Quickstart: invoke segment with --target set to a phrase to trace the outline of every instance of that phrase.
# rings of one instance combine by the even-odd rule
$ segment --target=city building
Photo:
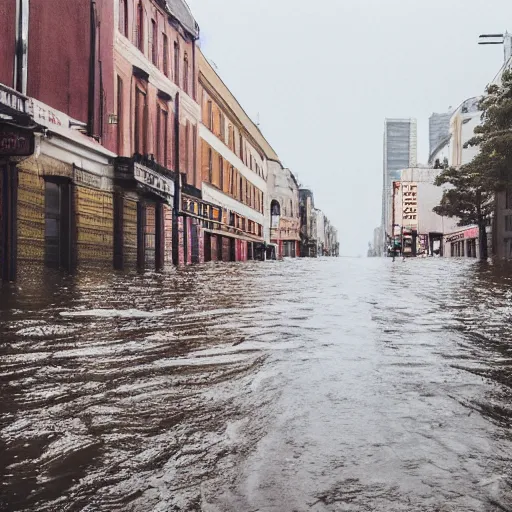
[[[215,260],[238,261],[269,256],[296,256],[301,251],[299,186],[292,172],[282,166],[277,155],[198,48],[199,28],[185,0],[120,0],[100,2],[92,0],[6,0],[0,4],[3,27],[0,38],[3,57],[0,62],[0,281],[13,280],[26,266],[43,265],[71,271],[79,267],[154,270],[168,266]],[[311,232],[312,192],[307,214]],[[279,221],[271,227],[274,210],[278,212]],[[310,240],[316,255],[316,241]]]
[[[277,155],[202,53],[198,52],[200,76],[199,81],[199,94],[202,111],[199,142],[202,200],[211,213],[211,219],[206,227],[205,250],[205,260],[241,261],[257,258],[264,258],[265,243],[270,241],[270,230],[265,228],[270,221],[270,206],[267,191],[267,181],[270,177],[266,161],[272,161],[282,170]]]
[[[296,178],[290,170],[282,167],[279,162],[268,161],[268,196],[270,203],[271,216],[270,233],[270,240],[277,248],[277,257],[296,257],[300,256],[300,222],[299,199],[299,185]]]
[[[426,168],[410,168],[400,171],[400,179],[396,184],[394,195],[395,200],[394,217],[394,239],[395,247],[399,243],[403,253],[412,256],[423,254],[429,255],[438,254],[442,255],[442,241],[444,235],[458,230],[458,219],[441,216],[434,212],[433,208],[438,205],[446,187],[438,187],[433,183],[442,170]]]
[[[318,256],[323,256],[326,251],[327,242],[326,237],[326,219],[324,213],[319,209],[314,208],[313,212],[314,216],[314,229],[313,238],[316,239],[317,247],[316,251]]]
[[[118,155],[115,163],[114,230],[115,266],[121,270],[135,266],[139,268],[161,268],[166,265],[198,262],[202,260],[202,228],[197,219],[197,206],[190,207],[189,197],[200,196],[201,180],[198,172],[197,151],[197,138],[201,110],[198,101],[198,67],[196,42],[199,36],[199,29],[185,2],[181,0],[122,0],[114,2],[114,74],[108,96],[115,99],[114,115],[112,121],[115,125],[115,143],[113,148]]]
[[[416,166],[417,162],[417,124],[416,119],[386,119],[384,129],[383,183],[382,202],[382,213],[381,222],[383,239],[381,245],[383,249],[387,246],[391,232],[392,183],[400,178],[400,170]]]
[[[433,113],[429,119],[429,157],[428,162],[430,166],[439,166],[445,163],[449,163],[448,158],[448,154],[443,152],[443,150],[449,143],[451,137],[450,128],[450,124],[453,113],[451,111],[446,113]]]
[[[91,5],[90,0],[53,0],[51,8],[41,2],[6,0],[0,7],[3,28],[0,34],[0,44],[3,54],[0,64],[0,245],[1,249],[0,275],[3,280],[14,280],[18,272],[28,265],[39,264],[71,270],[78,266],[112,265],[114,227],[113,190],[113,164],[115,153],[109,149],[112,131],[107,121],[107,113],[113,110],[113,95],[107,94],[107,86],[112,74],[107,64],[112,61],[113,31],[108,31],[112,24],[113,14],[109,4]],[[71,40],[74,44],[61,44]],[[99,30],[100,22],[105,29]]]
[[[314,211],[315,209],[313,192],[309,189],[300,188],[299,191],[299,196],[300,230],[300,253],[301,257],[317,257],[317,241],[315,237],[317,233]]]

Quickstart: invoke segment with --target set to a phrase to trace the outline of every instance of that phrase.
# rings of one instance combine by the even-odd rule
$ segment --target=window
[[[152,63],[156,66],[158,66],[158,38],[157,25],[155,20],[151,20],[151,28],[152,32],[151,36],[152,46]]]
[[[143,28],[144,24],[142,3],[139,1],[137,8],[136,36],[136,45],[138,49],[142,52],[144,51],[144,39]]]
[[[506,190],[506,203],[505,208],[508,209],[512,209],[512,187],[508,187]]]
[[[189,170],[190,162],[190,155],[189,157],[190,149],[190,124],[188,120],[185,129],[185,171],[188,178],[189,176],[190,168]]]
[[[167,167],[168,149],[168,113],[161,105],[157,105],[157,120],[156,147],[156,156],[157,162],[166,167]]]
[[[208,170],[209,174],[208,179],[209,183],[212,183],[213,177],[213,157],[212,150],[210,147],[208,150]]]
[[[222,112],[219,112],[220,124],[220,136],[223,142],[225,143],[225,117]]]
[[[188,57],[187,53],[185,53],[184,60],[184,68],[183,89],[188,95],[189,91],[189,66]]]
[[[123,119],[123,82],[122,80],[118,75],[117,80],[117,151],[120,156],[123,151],[123,125],[122,127]]]
[[[223,189],[224,182],[223,171],[224,162],[223,161],[223,157],[219,155],[219,176],[218,185],[221,190]]]
[[[127,0],[119,0],[119,23],[118,27],[119,31],[123,36],[128,37],[128,7]]]
[[[505,218],[505,231],[512,231],[512,215],[506,215]]]
[[[135,101],[134,138],[134,152],[141,154],[146,154],[146,150],[147,142],[146,138],[147,128],[147,112],[146,93],[136,86]]]
[[[229,185],[230,183],[230,189],[229,191],[231,196],[234,196],[235,177],[235,171],[233,166],[231,166],[230,173],[230,180]]]
[[[243,143],[243,138],[241,132],[239,135],[239,156],[242,161],[244,160]]]
[[[163,46],[162,52],[163,56],[163,71],[166,76],[170,75],[169,74],[169,61],[168,56],[169,58],[168,51],[169,53],[168,43],[168,39],[165,33],[162,34]]]
[[[213,104],[211,100],[209,100],[208,103],[208,127],[211,131],[213,128]]]
[[[180,76],[179,72],[180,64],[180,59],[179,55],[180,51],[178,42],[174,42],[174,79],[175,83],[179,86]]]
[[[234,150],[234,139],[233,126],[230,124],[229,123],[228,130],[228,146],[233,152]]]

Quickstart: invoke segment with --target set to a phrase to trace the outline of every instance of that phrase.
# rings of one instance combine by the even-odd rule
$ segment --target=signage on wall
[[[134,173],[133,175],[135,180],[145,185],[166,196],[170,196],[174,195],[174,182],[170,179],[138,163],[134,163]]]
[[[29,156],[33,154],[34,150],[34,136],[32,132],[13,127],[6,125],[0,127],[0,156]]]
[[[461,240],[465,239],[464,238],[464,232],[460,233],[446,237],[446,242],[449,243]]]
[[[412,182],[408,183],[403,183],[402,188],[402,212],[403,226],[413,229],[417,229],[418,225],[418,214],[417,183]]]

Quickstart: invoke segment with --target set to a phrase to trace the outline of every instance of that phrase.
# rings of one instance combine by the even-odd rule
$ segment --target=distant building
[[[314,209],[314,199],[313,192],[308,189],[299,189],[300,215],[300,237],[301,241],[300,246],[300,253],[301,257],[317,257],[317,244],[315,236],[316,231]]]
[[[268,160],[268,175],[267,186],[271,212],[270,233],[270,241],[277,247],[277,258],[288,257],[298,257],[300,254],[300,232],[299,189],[297,179],[289,169],[283,168],[279,162]]]
[[[384,140],[383,179],[382,208],[382,241],[380,245],[384,249],[387,245],[388,238],[391,233],[391,214],[392,192],[392,182],[400,179],[400,171],[403,169],[416,166],[417,162],[417,123],[416,119],[385,119]]]
[[[452,117],[452,112],[445,113],[433,113],[429,119],[429,165],[434,165],[436,156],[441,148],[447,145],[451,137],[450,130],[450,121]],[[442,163],[444,157],[438,160]]]

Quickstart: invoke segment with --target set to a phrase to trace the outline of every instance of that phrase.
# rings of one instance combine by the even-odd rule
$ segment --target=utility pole
[[[392,184],[393,189],[392,194],[392,228],[391,233],[392,239],[391,244],[392,242],[392,260],[394,263],[396,256],[395,233],[395,216],[396,212],[395,201],[396,186],[398,182],[393,181]]]
[[[512,56],[512,34],[507,32],[500,34],[483,34],[479,36],[479,45],[504,45],[504,62],[508,62]]]

